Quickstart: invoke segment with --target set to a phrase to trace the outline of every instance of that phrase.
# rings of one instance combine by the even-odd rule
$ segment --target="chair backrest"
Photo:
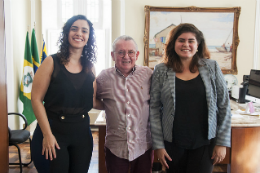
[[[14,112],[10,112],[12,113],[8,113],[8,117],[10,115],[15,115],[19,116],[23,119],[25,124],[24,125],[23,130],[25,130],[26,129],[28,125],[26,117],[22,114],[20,113]],[[8,126],[8,128],[9,128],[9,127]]]
[[[11,130],[8,126],[9,139],[10,142],[11,134]]]
[[[10,115],[17,115],[21,117],[24,121],[25,125],[24,125],[23,129],[15,130],[11,130],[8,126],[9,138],[9,146],[15,146],[18,150],[18,156],[19,162],[17,163],[18,162],[13,163],[9,163],[9,165],[20,165],[20,172],[22,173],[22,165],[27,166],[32,162],[32,158],[29,163],[23,163],[21,159],[21,152],[20,148],[18,144],[24,143],[25,141],[29,140],[30,146],[31,149],[31,145],[30,132],[26,130],[28,124],[26,119],[25,116],[19,113],[11,112],[13,113],[8,113],[8,117]]]

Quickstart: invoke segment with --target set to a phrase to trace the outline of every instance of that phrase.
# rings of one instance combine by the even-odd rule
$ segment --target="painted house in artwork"
[[[164,29],[160,31],[154,35],[155,44],[155,48],[157,49],[158,56],[162,56],[164,48],[164,43],[165,45],[166,38],[168,34],[172,29],[176,27],[176,25],[172,24],[170,25]],[[150,50],[153,51],[155,50]]]

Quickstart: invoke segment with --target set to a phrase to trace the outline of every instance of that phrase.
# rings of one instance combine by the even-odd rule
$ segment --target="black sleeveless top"
[[[83,70],[79,73],[70,73],[60,61],[57,55],[51,55],[53,59],[54,63],[54,69],[51,78],[50,84],[46,93],[44,100],[45,104],[44,105],[46,110],[58,114],[85,114],[91,110],[93,106],[93,93],[94,91],[93,86],[93,82],[95,78],[92,72],[93,71],[87,72]]]
[[[185,149],[195,149],[204,145],[208,145],[210,142],[207,137],[208,135],[208,110],[206,98],[206,90],[204,84],[200,75],[199,74],[196,78],[186,81],[180,79],[176,77],[176,107],[175,116],[173,124],[173,142],[178,146]]]

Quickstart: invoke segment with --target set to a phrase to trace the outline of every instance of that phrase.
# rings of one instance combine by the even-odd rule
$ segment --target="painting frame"
[[[153,53],[157,51],[158,52],[157,50],[152,50],[155,48],[150,48],[150,27],[151,13],[154,12],[182,12],[186,13],[193,12],[200,14],[209,13],[216,14],[214,13],[224,14],[228,13],[234,14],[233,21],[233,27],[230,32],[231,34],[232,32],[232,42],[229,47],[233,49],[229,49],[230,55],[229,61],[227,64],[231,68],[221,68],[223,74],[232,74],[236,75],[238,71],[237,70],[237,48],[240,42],[238,34],[238,23],[241,10],[241,7],[215,8],[217,7],[198,7],[194,6],[184,7],[160,7],[150,6],[146,5],[144,8],[145,14],[145,28],[143,40],[144,44],[144,65],[149,67],[152,69],[155,68],[151,65],[149,66],[149,63],[151,63],[151,52]],[[223,43],[224,47],[224,48],[226,49],[225,45]]]

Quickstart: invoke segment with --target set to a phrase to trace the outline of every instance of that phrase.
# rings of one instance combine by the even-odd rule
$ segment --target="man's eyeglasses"
[[[132,50],[127,52],[123,51],[120,51],[116,52],[120,57],[124,57],[127,53],[129,57],[131,57],[135,56],[135,54],[136,52]]]

